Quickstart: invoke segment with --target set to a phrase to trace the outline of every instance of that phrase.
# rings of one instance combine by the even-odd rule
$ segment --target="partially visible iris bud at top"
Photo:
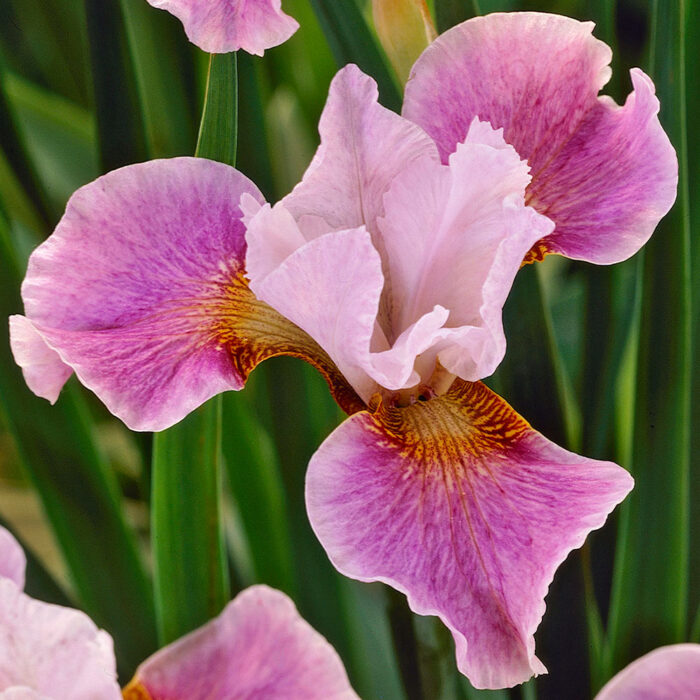
[[[376,30],[382,45],[401,83],[406,84],[412,65],[421,53],[437,35],[425,0],[372,0],[373,17]]]
[[[204,51],[211,53],[225,53],[242,50],[255,55],[262,55],[266,49],[282,44],[294,34],[300,25],[281,10],[281,0],[148,0],[149,4],[157,8],[166,10],[178,18],[182,23],[189,40]]]
[[[299,615],[293,603],[285,594],[264,585],[250,586],[225,607],[219,616],[152,655],[139,666],[133,679],[122,691],[119,686],[112,638],[81,611],[36,600],[23,592],[26,558],[20,545],[8,530],[0,526],[0,700],[197,700],[241,698],[264,698],[268,700],[360,700],[351,687],[341,659],[331,645]]]

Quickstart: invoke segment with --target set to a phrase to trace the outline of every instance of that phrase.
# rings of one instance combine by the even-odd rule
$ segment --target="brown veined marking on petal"
[[[414,465],[420,474],[407,472],[405,478],[412,476],[421,478],[421,496],[425,493],[427,479],[439,478],[445,490],[450,523],[450,537],[456,561],[463,576],[467,577],[459,558],[453,511],[453,497],[456,493],[478,558],[497,607],[501,610],[504,621],[519,640],[520,633],[505,605],[506,597],[498,581],[493,581],[486,566],[480,545],[474,531],[473,518],[478,515],[492,538],[488,523],[481,509],[473,487],[474,469],[479,467],[495,484],[499,482],[485,458],[500,454],[517,444],[531,428],[504,400],[481,383],[466,382],[458,379],[445,395],[405,407],[385,406],[377,396],[369,404],[374,420],[374,428],[382,444],[398,450],[406,464]],[[465,499],[465,487],[471,491],[475,512],[471,513]]]
[[[550,246],[551,237],[556,232],[556,228],[552,233],[536,242],[526,254],[520,266],[521,268],[529,264],[542,261],[548,255],[557,252]],[[526,189],[525,204],[533,208],[541,215],[547,216],[548,207],[541,203],[537,199],[533,194],[533,185],[531,182]]]
[[[546,238],[543,238],[536,242],[526,254],[521,264],[521,268],[529,264],[542,261],[547,256],[555,252],[548,245]]]
[[[153,700],[152,696],[136,677],[122,690],[122,695],[124,700]]]
[[[243,271],[239,271],[231,277],[213,282],[206,301],[202,306],[211,322],[208,336],[204,336],[204,342],[214,342],[227,351],[236,371],[244,382],[256,366],[268,358],[285,355],[301,358],[313,366],[323,375],[336,401],[346,413],[351,414],[366,408],[364,403],[343,376],[326,352],[306,333],[267,304],[257,299],[249,287]]]

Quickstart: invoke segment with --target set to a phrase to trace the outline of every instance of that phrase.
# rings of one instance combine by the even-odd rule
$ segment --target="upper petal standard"
[[[507,403],[482,384],[457,381],[445,395],[403,408],[380,405],[350,417],[323,443],[309,464],[306,488],[307,508],[312,526],[336,567],[346,575],[364,581],[384,581],[406,594],[411,607],[416,613],[438,615],[451,630],[456,642],[458,666],[477,688],[499,688],[518,684],[546,670],[534,653],[534,633],[545,611],[544,598],[554,573],[571,549],[581,546],[590,530],[601,527],[612,508],[632,489],[632,478],[616,464],[587,459],[558,447],[531,428]]]

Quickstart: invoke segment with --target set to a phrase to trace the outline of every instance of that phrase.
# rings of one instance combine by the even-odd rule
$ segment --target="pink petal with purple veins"
[[[262,55],[266,49],[279,45],[292,36],[299,26],[297,22],[281,10],[281,0],[147,0],[153,6],[168,11],[180,19],[183,24],[189,40],[203,50],[212,53],[226,53],[242,49],[251,54]]]
[[[632,74],[635,91],[622,109],[597,93],[610,78],[611,49],[590,35],[594,25],[555,15],[535,13],[495,14],[469,20],[441,35],[417,60],[406,88],[403,115],[422,126],[436,141],[444,162],[464,138],[474,116],[504,130],[504,137],[532,167],[532,180],[526,201],[555,221],[557,228],[532,254],[532,260],[549,251],[600,263],[616,262],[638,251],[674,201],[677,178],[676,156],[656,116],[658,109],[651,81],[638,70]]]
[[[632,478],[616,465],[584,458],[558,447],[536,432],[499,397],[482,385],[457,381],[446,395],[403,408],[379,407],[374,414],[361,411],[344,422],[322,445],[310,462],[306,487],[307,508],[312,526],[335,566],[346,575],[364,581],[383,581],[405,593],[414,612],[438,615],[454,634],[458,666],[475,686],[495,688],[515,685],[546,669],[535,655],[534,633],[545,610],[544,598],[555,571],[572,548],[581,547],[589,531],[601,526],[612,509],[632,488]]]
[[[172,425],[215,393],[242,387],[246,372],[234,355],[242,342],[235,334],[234,324],[239,322],[247,295],[252,298],[242,279],[245,251],[244,228],[238,203],[243,192],[263,201],[255,185],[231,167],[203,159],[182,158],[130,166],[111,173],[75,192],[55,233],[32,254],[22,291],[27,318],[15,317],[12,322],[12,346],[33,391],[53,400],[70,367],[130,428],[155,431]],[[50,347],[41,349],[40,338]]]
[[[549,250],[574,258],[604,264],[615,263],[630,257],[646,243],[660,220],[670,209],[676,197],[678,170],[675,152],[658,121],[659,101],[655,96],[653,82],[640,69],[632,69],[631,74],[634,90],[621,108],[611,100],[600,98],[581,121],[578,129],[553,160],[534,175],[528,194],[531,205],[555,221],[557,227],[549,242]]]
[[[27,698],[51,698],[57,700],[121,700],[121,694],[116,678],[115,659],[111,639],[107,633],[98,629],[86,615],[79,611],[34,600],[25,594],[9,579],[1,579],[0,585],[0,691],[4,691],[4,697],[16,700]]]
[[[148,698],[152,700],[207,700],[211,698],[264,698],[268,700],[357,700],[338,655],[328,642],[300,617],[292,601],[281,592],[259,585],[247,589],[237,596],[216,619],[158,652],[140,666],[133,681],[124,691],[125,700]]]
[[[381,241],[377,239],[376,219],[383,214],[383,197],[396,175],[413,160],[426,157],[438,161],[439,157],[434,143],[419,127],[380,105],[376,82],[353,65],[349,65],[338,72],[331,84],[328,99],[319,123],[321,144],[301,182],[283,201],[285,207],[297,221],[307,239],[334,230],[354,228],[364,224],[372,235],[375,246],[382,253]]]
[[[24,585],[26,562],[26,557],[22,548],[12,534],[5,528],[0,525],[0,578],[6,578],[13,582],[18,588],[23,589]]]
[[[594,700],[697,700],[700,690],[700,644],[678,644],[659,648],[634,661],[608,682]]]

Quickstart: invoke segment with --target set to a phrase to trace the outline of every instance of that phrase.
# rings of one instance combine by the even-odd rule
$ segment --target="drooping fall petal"
[[[594,700],[696,700],[700,692],[700,644],[678,644],[659,648],[634,661],[607,683]]]
[[[407,594],[410,606],[418,613],[438,615],[452,631],[456,644],[458,665],[475,686],[496,688],[518,684],[545,670],[535,655],[533,635],[545,611],[544,597],[555,570],[571,549],[581,546],[588,532],[601,526],[614,506],[622,500],[633,484],[628,474],[614,464],[587,459],[563,450],[536,432],[501,399],[483,385],[458,382],[445,395],[401,409],[380,407],[375,413],[359,412],[347,420],[324,442],[311,461],[307,478],[307,508],[312,526],[335,566],[344,574],[363,581],[382,581]]]
[[[181,158],[129,166],[106,175],[76,191],[53,235],[32,254],[22,292],[27,317],[14,317],[11,322],[12,348],[32,391],[53,400],[67,375],[66,366],[133,430],[159,430],[170,426],[216,393],[241,388],[251,368],[268,356],[287,353],[316,357],[315,364],[328,376],[335,368],[309,337],[252,295],[248,288],[243,268],[246,246],[238,201],[244,192],[262,202],[258,188],[234,168],[202,159]]]
[[[291,600],[281,592],[259,585],[245,590],[225,608],[219,617],[155,654],[140,666],[133,681],[124,691],[124,700],[207,700],[211,698],[264,698],[268,700],[356,700],[341,661],[332,646],[300,617]]]
[[[0,579],[0,697],[16,700],[32,698],[59,700],[121,700],[121,694],[116,678],[116,669],[111,637],[103,631],[99,630],[85,614],[79,611],[42,602],[25,595],[10,579]]]
[[[26,557],[22,548],[12,534],[5,528],[0,525],[0,579],[6,578],[13,582],[18,588],[23,589],[24,585],[26,562]]]
[[[591,36],[593,25],[554,15],[535,13],[492,14],[469,20],[441,35],[417,60],[407,85],[403,114],[423,127],[435,139],[444,162],[464,138],[474,116],[504,130],[504,137],[531,166],[532,178],[527,202],[556,222],[556,230],[542,242],[537,255],[550,251],[598,263],[613,263],[629,257],[644,244],[675,199],[677,168],[675,153],[657,119],[659,106],[651,80],[636,68],[631,74],[635,90],[621,108],[609,98],[596,96],[610,76],[611,49]]]
[[[147,0],[152,6],[169,11],[181,20],[189,40],[203,50],[212,53],[226,53],[242,49],[251,54],[262,55],[266,49],[279,45],[288,39],[300,27],[296,21],[281,10],[281,0]]]

